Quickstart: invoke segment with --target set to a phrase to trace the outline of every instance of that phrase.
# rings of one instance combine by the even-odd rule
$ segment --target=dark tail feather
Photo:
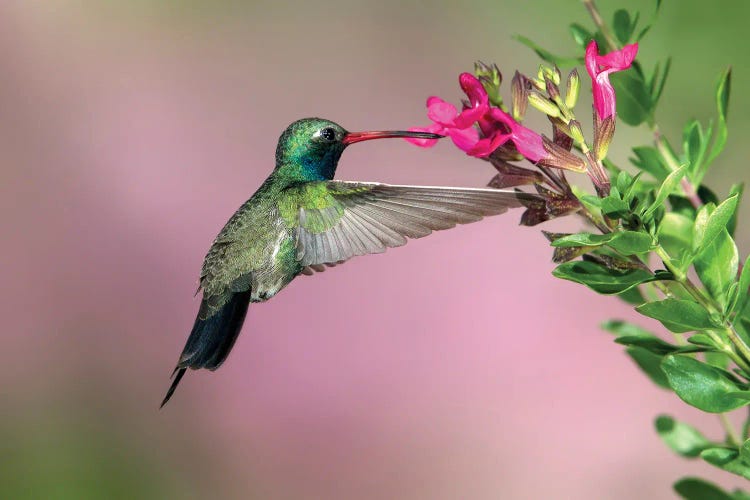
[[[187,368],[196,369],[205,368],[214,371],[224,362],[235,343],[243,324],[250,301],[250,291],[235,293],[223,307],[212,315],[205,319],[197,318],[173,375],[174,379],[160,407],[164,406],[170,399],[185,373]]]

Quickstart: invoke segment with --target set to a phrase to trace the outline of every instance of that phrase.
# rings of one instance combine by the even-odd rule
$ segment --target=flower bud
[[[593,148],[595,156],[598,160],[603,160],[606,156],[614,134],[615,128],[615,123],[614,116],[610,116],[602,120],[596,120],[594,131],[594,143]]]
[[[528,85],[526,81],[527,79],[516,70],[511,83],[512,99],[511,113],[514,120],[521,122],[524,118],[528,102]]]
[[[533,92],[528,95],[528,100],[529,104],[535,108],[548,116],[558,118],[556,117],[560,117],[560,110],[556,104],[551,101],[540,94]]]
[[[545,78],[545,84],[546,90],[551,100],[557,103],[560,95],[559,87],[551,80],[549,78]]]
[[[582,131],[580,123],[576,120],[571,120],[569,124],[568,124],[570,135],[576,143],[581,144],[585,141]]]
[[[568,75],[566,83],[565,104],[569,109],[573,109],[576,105],[579,94],[580,86],[580,78],[578,73],[576,69],[573,69]]]
[[[502,75],[496,64],[488,65],[478,60],[475,64],[475,74],[481,83],[488,95],[490,103],[495,106],[502,106],[502,98],[500,94],[500,88],[502,80]]]
[[[582,158],[558,145],[545,136],[543,136],[543,145],[548,154],[542,159],[538,163],[542,165],[554,168],[569,170],[577,172],[586,172],[586,163]]]

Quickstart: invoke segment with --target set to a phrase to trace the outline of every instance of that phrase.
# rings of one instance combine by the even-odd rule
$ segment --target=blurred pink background
[[[316,276],[300,278],[269,303],[251,306],[242,336],[227,363],[217,373],[191,372],[165,410],[156,410],[199,305],[193,295],[202,258],[223,223],[271,171],[277,137],[291,120],[322,115],[351,130],[397,128],[426,124],[424,99],[433,93],[458,102],[457,75],[479,58],[498,63],[509,80],[514,69],[534,73],[539,61],[509,37],[518,32],[572,54],[572,43],[561,44],[568,22],[586,20],[582,6],[572,2],[469,2],[460,8],[449,2],[313,2],[303,5],[229,2],[11,2],[0,5],[0,206],[3,222],[2,363],[0,495],[6,498],[433,498],[674,498],[671,483],[688,474],[714,478],[728,487],[742,482],[705,464],[676,458],[657,438],[652,421],[658,413],[673,413],[720,439],[718,420],[695,411],[647,381],[598,323],[612,316],[628,318],[658,329],[617,301],[551,277],[551,251],[538,229],[518,227],[519,212],[433,235],[382,255],[360,258]],[[648,64],[676,51],[674,78],[665,96],[664,129],[687,116],[711,117],[713,77],[727,64],[734,63],[736,88],[747,88],[749,63],[744,51],[718,48],[742,36],[738,22],[715,30],[718,38],[687,41],[674,34],[702,28],[697,12],[666,5],[663,20],[640,50]],[[484,186],[494,172],[447,144],[425,151],[401,141],[378,141],[351,148],[339,163],[339,179],[439,185]],[[731,182],[746,179],[747,152],[736,139],[749,126],[747,92],[733,93],[730,149],[709,181],[723,195]],[[629,142],[648,140],[648,132],[621,127],[612,153],[624,164]],[[696,74],[691,46],[709,53],[703,73]],[[577,221],[559,221],[543,228],[576,227]],[[745,256],[747,230],[737,240]]]

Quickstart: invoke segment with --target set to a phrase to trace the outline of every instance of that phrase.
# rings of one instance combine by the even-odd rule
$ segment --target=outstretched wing
[[[347,260],[353,256],[384,252],[387,248],[404,245],[408,238],[421,238],[436,230],[452,228],[457,224],[464,224],[477,221],[486,216],[501,214],[511,208],[524,206],[524,202],[536,199],[537,195],[490,189],[412,186],[340,181],[320,181],[293,187],[297,192],[285,198],[289,206],[279,207],[287,220],[295,217],[297,259],[307,272],[324,270],[323,265],[333,265]]]

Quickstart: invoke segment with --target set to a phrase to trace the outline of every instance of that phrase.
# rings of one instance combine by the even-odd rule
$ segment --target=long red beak
[[[439,139],[445,136],[437,134],[424,132],[406,131],[369,131],[365,132],[351,132],[346,134],[343,139],[343,144],[347,145],[368,140],[390,138],[404,138]]]

